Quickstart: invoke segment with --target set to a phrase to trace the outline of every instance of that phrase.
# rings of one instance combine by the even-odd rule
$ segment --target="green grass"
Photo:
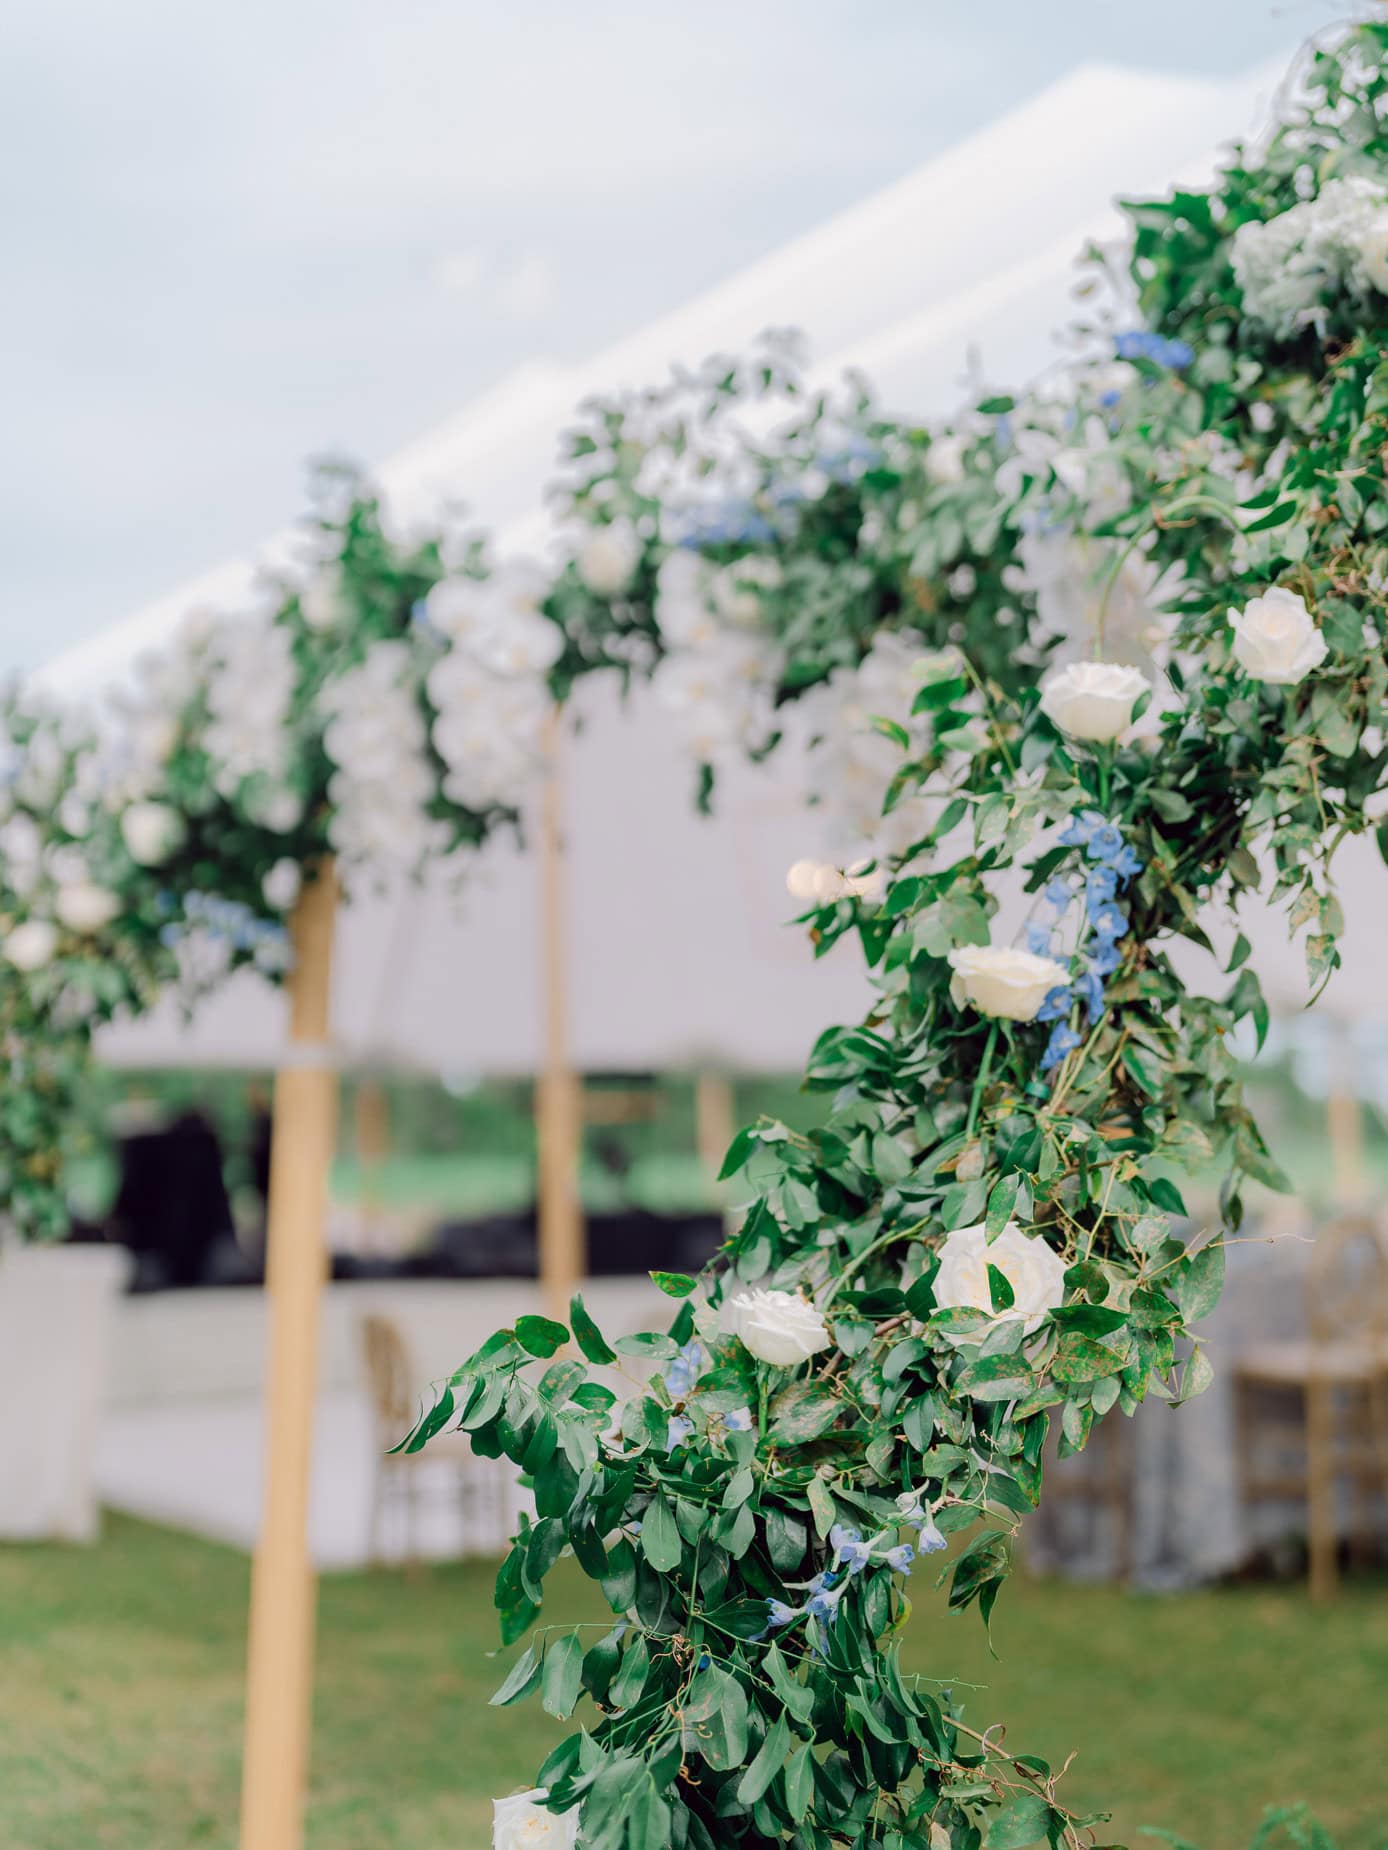
[[[990,1662],[976,1616],[947,1616],[919,1575],[919,1605],[909,1633],[914,1664],[971,1691],[967,1711],[976,1726],[1006,1720],[1009,1745],[1060,1760],[1079,1750],[1065,1787],[1077,1807],[1122,1798],[1109,1835],[1129,1843],[1141,1823],[1168,1825],[1209,1850],[1245,1850],[1263,1804],[1305,1797],[1337,1832],[1343,1850],[1382,1850],[1388,1843],[1388,1775],[1381,1728],[1388,1685],[1388,1603],[1380,1583],[1352,1584],[1335,1607],[1313,1613],[1299,1589],[1234,1589],[1159,1599],[1022,1578],[1004,1591],[994,1626],[1002,1661]],[[233,1552],[116,1517],[98,1548],[17,1547],[0,1550],[0,1841],[10,1850],[229,1850],[235,1843],[247,1563]],[[321,1586],[315,1750],[308,1833],[311,1850],[478,1850],[489,1841],[489,1798],[528,1781],[558,1729],[532,1704],[504,1712],[485,1706],[505,1667],[483,1655],[495,1645],[488,1566],[475,1563],[436,1569],[415,1584],[394,1573],[332,1577]],[[590,1589],[561,1564],[547,1618],[597,1616]]]

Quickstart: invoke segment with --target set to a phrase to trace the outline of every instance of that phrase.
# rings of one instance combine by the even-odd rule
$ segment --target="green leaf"
[[[1009,1802],[992,1820],[986,1840],[987,1850],[1022,1850],[1043,1840],[1047,1836],[1054,1813],[1047,1800],[1040,1795],[1022,1794]]]
[[[797,1824],[803,1822],[812,1800],[814,1763],[811,1745],[807,1742],[797,1748],[786,1764],[784,1780],[785,1802],[792,1819]]]
[[[715,1664],[694,1676],[682,1716],[685,1751],[698,1752],[713,1771],[730,1771],[744,1763],[748,1744],[748,1711],[746,1694],[736,1677]]]
[[[530,1647],[519,1658],[500,1687],[490,1699],[490,1706],[506,1706],[521,1699],[534,1688],[541,1676],[541,1663],[534,1648]]]
[[[661,1573],[670,1573],[680,1564],[683,1549],[673,1509],[663,1496],[657,1496],[648,1507],[642,1520],[641,1541],[642,1551],[652,1567]]]
[[[772,1436],[785,1444],[797,1444],[816,1438],[832,1425],[842,1410],[843,1402],[825,1383],[815,1380],[797,1381],[777,1396],[772,1405]]]
[[[1021,1178],[1016,1173],[1005,1175],[994,1185],[988,1197],[986,1216],[986,1233],[990,1237],[1000,1233],[1011,1216],[1015,1205]]]
[[[1225,1273],[1225,1252],[1222,1240],[1214,1240],[1182,1263],[1170,1292],[1188,1324],[1209,1314],[1217,1303],[1223,1286]]]
[[[668,1295],[678,1299],[687,1297],[697,1289],[697,1279],[686,1274],[662,1271],[651,1271],[649,1275],[657,1286]]]
[[[993,1401],[1017,1399],[1028,1393],[1034,1384],[1034,1375],[1023,1357],[1012,1354],[982,1356],[965,1368],[955,1384],[959,1392],[976,1400]]]
[[[1010,1281],[1004,1272],[989,1262],[986,1268],[992,1307],[995,1312],[1004,1311],[1012,1307],[1015,1301],[1015,1293]]]
[[[790,1746],[790,1730],[784,1715],[779,1715],[768,1731],[757,1753],[738,1784],[737,1796],[740,1803],[749,1806],[755,1804],[768,1789],[785,1759]]]
[[[566,1719],[572,1712],[578,1701],[582,1685],[583,1650],[577,1633],[571,1633],[549,1646],[544,1656],[541,1684],[541,1702],[546,1712],[559,1719]]]
[[[569,1330],[562,1324],[539,1315],[524,1315],[516,1320],[515,1335],[526,1350],[534,1357],[549,1358],[568,1340]]]

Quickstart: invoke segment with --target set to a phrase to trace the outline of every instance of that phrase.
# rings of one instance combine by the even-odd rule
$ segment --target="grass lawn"
[[[1300,1590],[1238,1589],[1159,1599],[1021,1579],[1004,1591],[996,1617],[1000,1662],[989,1661],[976,1616],[947,1617],[923,1583],[913,1628],[916,1665],[977,1689],[968,1707],[976,1726],[1005,1719],[1010,1746],[1060,1759],[1079,1750],[1066,1784],[1076,1806],[1123,1796],[1110,1835],[1130,1843],[1141,1823],[1167,1825],[1209,1850],[1244,1850],[1264,1802],[1306,1797],[1337,1832],[1343,1850],[1388,1847],[1388,1601],[1381,1583],[1352,1584],[1336,1606],[1313,1614]],[[247,1563],[236,1553],[115,1517],[98,1549],[0,1548],[0,1845],[11,1850],[233,1850],[235,1834]],[[322,1584],[314,1769],[308,1840],[312,1850],[479,1850],[490,1841],[489,1798],[526,1782],[558,1729],[532,1703],[507,1712],[485,1706],[505,1667],[482,1656],[494,1643],[488,1567],[476,1563],[434,1570],[415,1584],[394,1573],[333,1577]],[[596,1615],[585,1583],[561,1566],[547,1618]]]

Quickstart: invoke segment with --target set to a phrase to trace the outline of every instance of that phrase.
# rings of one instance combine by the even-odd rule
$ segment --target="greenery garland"
[[[407,1443],[416,1448],[450,1423],[525,1470],[537,1502],[497,1583],[504,1636],[517,1641],[537,1617],[544,1574],[566,1548],[605,1589],[617,1622],[591,1644],[564,1626],[538,1634],[497,1695],[570,1715],[586,1695],[598,1713],[548,1758],[536,1794],[502,1804],[499,1845],[582,1842],[587,1850],[781,1843],[966,1849],[1085,1841],[1049,1767],[972,1729],[940,1688],[902,1673],[896,1649],[911,1568],[941,1553],[951,1605],[993,1609],[1051,1424],[1074,1450],[1107,1411],[1199,1392],[1210,1372],[1192,1328],[1217,1297],[1244,1176],[1281,1180],[1243,1101],[1226,1037],[1267,1012],[1240,938],[1217,997],[1188,989],[1170,961],[1174,939],[1206,944],[1202,918],[1268,883],[1306,933],[1313,981],[1333,973],[1340,920],[1328,869],[1338,839],[1368,827],[1385,766],[1385,314],[1384,27],[1361,26],[1314,60],[1306,96],[1260,157],[1234,165],[1213,191],[1134,206],[1133,273],[1148,327],[1088,330],[1084,355],[1040,394],[985,399],[953,432],[901,428],[860,397],[812,400],[792,430],[762,439],[742,406],[799,392],[780,357],[703,374],[637,406],[603,406],[577,441],[569,513],[592,528],[552,587],[502,583],[505,623],[475,615],[486,570],[475,547],[390,542],[368,496],[329,518],[325,569],[278,599],[264,656],[246,664],[228,633],[194,640],[119,744],[116,763],[67,717],[14,710],[1,1032],[13,1079],[0,1128],[0,1189],[22,1225],[52,1226],[62,1099],[96,1022],[141,1005],[210,927],[221,963],[276,967],[297,871],[332,849],[369,860],[398,823],[361,800],[401,770],[420,858],[478,840],[511,815],[524,770],[489,739],[480,770],[468,745],[481,673],[511,684],[524,722],[594,668],[651,675],[688,715],[706,790],[722,753],[772,750],[793,701],[880,791],[866,866],[816,869],[799,882],[821,947],[856,929],[880,987],[868,1022],[820,1037],[807,1080],[834,1100],[824,1127],[805,1138],[765,1123],[738,1137],[727,1162],[751,1196],[741,1226],[706,1279],[659,1278],[681,1305],[669,1331],[607,1342],[576,1300],[569,1325],[523,1317],[462,1366]],[[1219,1234],[1187,1242],[1177,1172],[1218,1155],[1229,1168]],[[989,939],[1008,879],[1033,898],[1025,949]],[[248,740],[231,689],[260,686],[268,664],[281,705]],[[629,1399],[602,1377],[619,1359],[656,1365]],[[1154,627],[1161,682],[1131,663]],[[1064,659],[1087,628],[1098,660]]]
[[[934,818],[891,863],[881,896],[852,878],[811,910],[823,942],[857,926],[877,970],[880,1000],[865,1025],[821,1037],[807,1079],[834,1098],[825,1126],[805,1137],[764,1122],[736,1138],[725,1170],[750,1186],[743,1222],[705,1279],[656,1276],[681,1307],[669,1330],[608,1342],[575,1298],[569,1325],[523,1316],[460,1367],[407,1444],[453,1425],[523,1469],[536,1501],[497,1580],[503,1638],[518,1640],[537,1619],[546,1571],[567,1550],[605,1590],[616,1623],[590,1642],[562,1624],[536,1633],[495,1700],[538,1694],[552,1715],[594,1712],[544,1763],[535,1792],[498,1805],[497,1845],[582,1843],[589,1850],[788,1844],[807,1850],[1083,1843],[1096,1823],[1068,1813],[1052,1768],[972,1730],[937,1684],[903,1674],[897,1652],[912,1567],[960,1542],[943,1569],[950,1604],[990,1611],[1009,1567],[1009,1533],[1038,1498],[1047,1429],[1076,1450],[1105,1413],[1200,1391],[1210,1371],[1192,1327],[1217,1299],[1245,1176],[1282,1183],[1243,1101],[1227,1037],[1247,1017],[1261,1036],[1267,1009],[1239,936],[1217,997],[1188,989],[1169,958],[1177,938],[1209,948],[1201,920],[1268,885],[1306,936],[1311,980],[1333,972],[1339,917],[1328,866],[1341,837],[1367,828],[1383,780],[1388,568],[1384,466],[1388,251],[1386,28],[1363,25],[1313,60],[1304,97],[1257,164],[1237,163],[1213,191],[1135,207],[1134,272],[1152,327],[1079,366],[1057,398],[982,406],[931,501],[936,569],[970,568],[946,650],[925,662],[909,728],[880,728],[903,755],[886,802],[921,792]],[[650,457],[613,409],[588,498],[599,522],[651,523],[641,481]],[[1137,609],[1175,612],[1159,643],[1163,682],[1102,657],[1119,588],[1137,567]],[[1028,661],[1058,585],[1089,608],[1099,660],[1068,662],[1039,686]],[[1227,1167],[1219,1234],[1188,1241],[1176,1172],[1217,1155]],[[764,483],[700,546],[770,550],[780,504]],[[1035,901],[1025,950],[989,942],[999,879],[1015,868]],[[860,634],[892,617],[916,633],[943,608],[934,583],[890,609],[858,574]],[[1029,619],[1022,651],[989,671],[990,623],[1004,590]],[[628,595],[610,606],[612,636],[659,632],[659,582],[650,608]],[[740,576],[791,623],[799,606],[785,571]],[[789,515],[813,565],[831,552],[820,512]],[[910,465],[873,456],[855,479],[896,495]],[[645,1362],[657,1367],[623,1400],[602,1372]],[[800,680],[793,635],[781,631],[779,699]]]

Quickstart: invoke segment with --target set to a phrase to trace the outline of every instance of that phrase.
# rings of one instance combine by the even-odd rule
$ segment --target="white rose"
[[[1011,947],[966,945],[950,951],[948,960],[955,973],[955,989],[979,1012],[992,1017],[1023,1022],[1033,1020],[1049,991],[1069,982],[1066,967],[1053,959]]]
[[[989,1242],[985,1222],[949,1233],[940,1250],[940,1265],[932,1287],[938,1307],[976,1309],[992,1317],[996,1323],[1021,1320],[1027,1335],[1036,1330],[1049,1312],[1059,1307],[1063,1300],[1066,1263],[1040,1236],[1027,1236],[1016,1222],[1011,1221]],[[1013,1305],[994,1313],[988,1274],[989,1264],[1003,1274],[1013,1291]],[[956,1334],[950,1341],[972,1341],[978,1338]]]
[[[120,819],[121,834],[132,857],[139,865],[152,866],[165,862],[181,845],[186,832],[182,816],[166,805],[153,802],[138,802],[127,806]]]
[[[288,858],[283,858],[275,863],[262,879],[262,892],[268,905],[274,909],[283,912],[289,911],[297,900],[301,885],[301,870],[296,862]]]
[[[120,903],[116,895],[107,889],[86,880],[60,885],[55,896],[54,909],[58,920],[71,931],[84,934],[96,932],[111,922],[120,910]]]
[[[1238,663],[1252,679],[1274,685],[1296,685],[1325,658],[1328,648],[1303,599],[1284,587],[1275,587],[1249,602],[1241,612],[1229,611],[1229,621],[1234,633],[1233,652]]]
[[[801,901],[810,901],[819,897],[819,883],[824,864],[818,861],[806,859],[792,864],[786,875],[786,887],[792,897]]]
[[[579,1815],[577,1807],[558,1814],[545,1809],[539,1802],[546,1796],[546,1788],[538,1788],[529,1792],[494,1801],[493,1850],[572,1850],[577,1842]]]
[[[1381,292],[1388,292],[1388,212],[1374,219],[1368,226],[1359,241],[1359,254],[1361,266],[1364,275],[1373,288]]]
[[[755,1289],[735,1297],[730,1305],[734,1331],[753,1357],[777,1366],[795,1366],[832,1344],[823,1316],[813,1305],[797,1295],[779,1290]]]
[[[643,550],[640,539],[630,521],[616,521],[590,531],[579,546],[575,556],[575,564],[580,578],[589,590],[599,596],[614,597],[629,589]]]
[[[953,433],[941,433],[933,438],[927,450],[924,464],[927,477],[935,485],[950,485],[962,481],[965,471],[965,448],[963,438]]]
[[[783,576],[779,561],[772,557],[753,555],[715,572],[709,582],[709,596],[718,614],[726,622],[737,627],[752,628],[761,620],[763,609],[762,592],[780,588]]]
[[[51,961],[57,946],[57,929],[50,921],[33,919],[21,923],[8,933],[0,947],[0,952],[11,966],[23,972],[30,973],[41,969]]]
[[[1042,687],[1041,709],[1061,731],[1075,738],[1095,742],[1111,741],[1129,726],[1137,699],[1149,689],[1148,678],[1134,668],[1094,661],[1079,661],[1057,671]]]

